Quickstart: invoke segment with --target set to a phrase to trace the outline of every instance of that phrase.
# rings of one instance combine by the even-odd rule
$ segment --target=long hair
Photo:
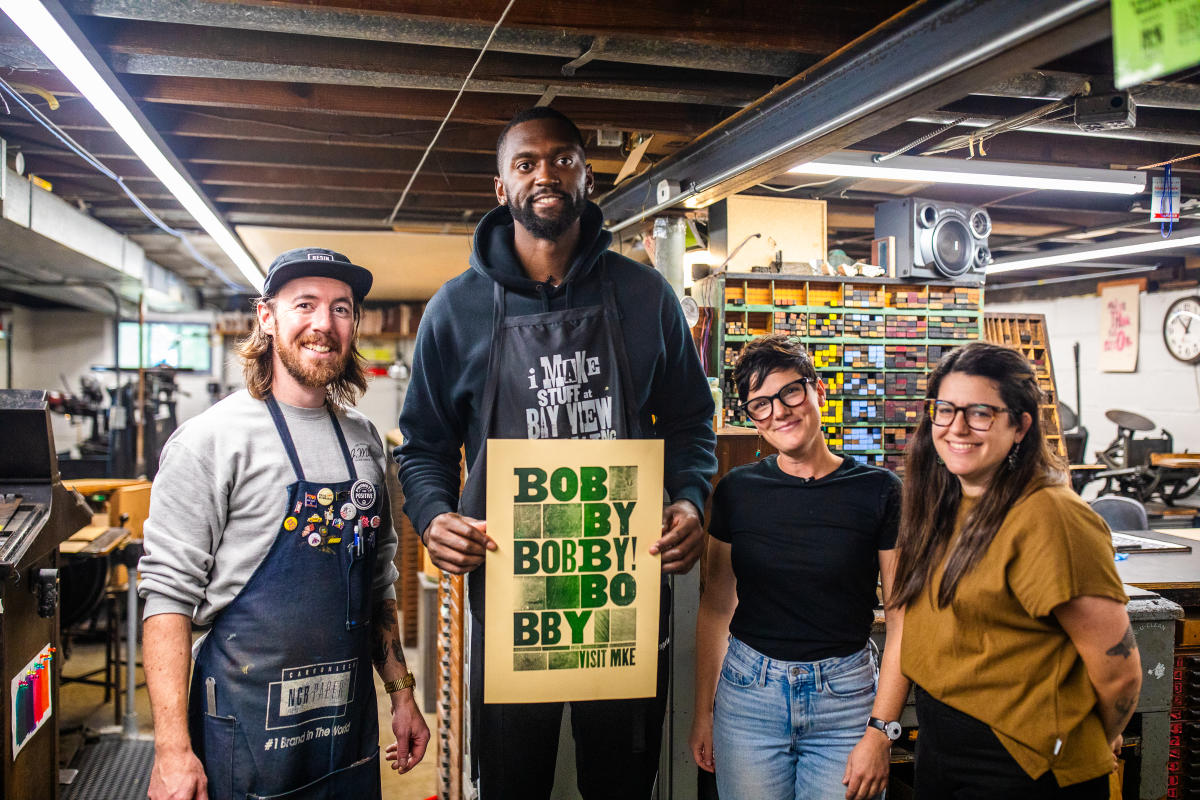
[[[1042,429],[1040,407],[1043,397],[1032,368],[1023,355],[1011,348],[975,341],[944,356],[928,380],[927,399],[937,399],[941,381],[952,372],[987,378],[996,384],[1012,425],[1019,425],[1024,412],[1033,420],[1015,455],[1013,464],[1003,460],[965,521],[961,535],[947,558],[937,595],[938,608],[952,604],[961,579],[976,566],[992,542],[1011,507],[1025,494],[1064,481],[1062,460],[1049,450]],[[933,443],[931,419],[925,413],[906,451],[896,579],[891,607],[902,608],[916,599],[931,579],[953,535],[962,494],[960,482],[938,459]]]
[[[272,336],[263,331],[255,313],[252,331],[236,343],[236,352],[242,363],[244,381],[249,392],[255,399],[264,400],[271,392],[274,376],[274,345]],[[355,302],[351,349],[343,372],[326,386],[326,403],[335,409],[354,405],[359,395],[367,390],[366,361],[357,347],[357,334],[360,317],[360,308]],[[276,301],[274,297],[261,297],[252,302],[256,310],[259,304],[266,304],[274,314]]]

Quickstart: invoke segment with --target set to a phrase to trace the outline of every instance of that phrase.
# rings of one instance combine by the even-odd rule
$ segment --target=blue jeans
[[[810,662],[790,662],[771,659],[731,636],[715,697],[713,745],[717,786],[721,800],[844,800],[845,786],[841,783],[849,754],[865,732],[875,693],[877,667],[869,646],[850,656]]]

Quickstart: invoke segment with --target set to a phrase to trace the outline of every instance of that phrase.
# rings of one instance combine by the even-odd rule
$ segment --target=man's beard
[[[514,220],[536,238],[552,241],[556,241],[581,217],[587,201],[586,191],[582,190],[573,197],[566,192],[552,191],[543,191],[528,197],[522,205],[518,206],[509,199],[507,206]],[[544,217],[537,214],[533,205],[535,200],[546,195],[553,195],[563,198],[563,205],[556,216]]]
[[[302,352],[304,344],[313,343],[327,345],[333,352],[337,352],[342,348],[340,342],[330,337],[308,337],[303,340],[287,343],[282,342],[276,337],[275,345],[281,362],[289,374],[303,386],[314,389],[325,388],[343,375],[351,355],[349,352],[343,353],[333,360],[313,363],[306,361]]]

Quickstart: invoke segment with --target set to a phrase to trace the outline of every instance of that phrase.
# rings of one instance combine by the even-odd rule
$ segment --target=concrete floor
[[[104,702],[104,688],[78,683],[65,683],[60,690],[59,730],[62,766],[69,766],[83,743],[85,732],[121,731],[120,723],[114,719],[113,701]],[[432,735],[431,746],[422,762],[410,773],[399,777],[388,768],[381,754],[383,800],[425,800],[434,796],[436,791],[436,756],[432,744],[436,737],[436,721],[433,713],[425,715]],[[104,666],[104,645],[98,641],[86,641],[78,638],[72,640],[70,656],[63,665],[66,676],[79,675]],[[142,685],[135,694],[135,709],[140,735],[153,738],[153,723],[146,689]],[[379,719],[381,734],[381,748],[391,741],[390,726],[390,705],[377,674],[375,678],[379,707]],[[412,649],[405,653],[411,666],[420,664],[419,651]],[[140,667],[137,672],[139,684],[144,680]],[[427,678],[418,674],[419,681]],[[111,800],[128,800],[122,797]]]

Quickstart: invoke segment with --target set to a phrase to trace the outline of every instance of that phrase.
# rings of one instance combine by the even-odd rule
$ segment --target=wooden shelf
[[[1023,353],[1033,367],[1038,384],[1045,394],[1044,402],[1039,406],[1042,412],[1043,434],[1063,459],[1067,456],[1065,442],[1062,437],[1062,428],[1058,410],[1058,395],[1048,341],[1048,334],[1045,316],[1041,314],[1015,314],[985,313],[984,318],[984,337],[987,341],[1012,347]]]

